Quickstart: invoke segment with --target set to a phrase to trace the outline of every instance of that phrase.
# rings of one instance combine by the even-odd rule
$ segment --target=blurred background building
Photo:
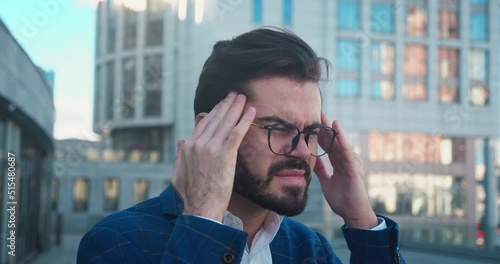
[[[383,0],[360,1],[356,0],[319,1],[291,0],[274,1],[262,0],[243,1],[233,0],[161,0],[127,1],[108,0],[100,2],[97,9],[94,102],[94,131],[102,137],[101,143],[71,140],[57,142],[54,190],[55,209],[64,215],[65,231],[85,231],[104,215],[158,194],[169,182],[177,139],[188,139],[194,127],[193,100],[201,68],[216,41],[231,38],[247,31],[266,25],[289,28],[311,45],[317,54],[330,60],[334,66],[332,80],[320,83],[326,112],[330,118],[340,120],[354,149],[363,157],[369,194],[376,212],[390,216],[401,224],[402,243],[460,246],[471,248],[484,246],[484,231],[481,235],[481,218],[488,219],[490,227],[497,224],[500,201],[498,180],[500,165],[498,138],[500,127],[499,63],[500,9],[498,1],[476,0],[405,1]],[[333,236],[343,222],[332,214],[324,200],[315,177],[310,190],[310,201],[304,213],[296,218]]]
[[[3,46],[0,50],[0,188],[0,236],[2,240],[0,251],[0,263],[21,263],[32,257],[38,252],[50,246],[51,228],[50,224],[54,216],[50,208],[50,197],[53,172],[52,167],[54,147],[53,131],[55,112],[53,101],[53,72],[45,72],[34,64],[12,35],[0,18],[0,42]],[[8,209],[13,205],[6,202],[13,202],[8,195],[7,188],[11,182],[8,177],[8,153],[15,154],[15,195],[14,200],[16,209],[15,228],[11,229],[8,222],[11,218]],[[6,253],[10,250],[4,243],[12,230],[15,230],[15,251],[16,257],[11,257]],[[52,76],[52,83],[46,76]]]

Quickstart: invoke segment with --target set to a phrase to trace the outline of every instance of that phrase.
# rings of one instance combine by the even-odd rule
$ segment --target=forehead
[[[270,116],[274,115],[297,125],[305,125],[320,121],[321,111],[321,98],[317,83],[313,82],[307,82],[301,83],[289,78],[279,77],[271,77],[252,81],[249,85],[251,95],[248,102],[248,106],[254,106],[257,111],[257,117]]]

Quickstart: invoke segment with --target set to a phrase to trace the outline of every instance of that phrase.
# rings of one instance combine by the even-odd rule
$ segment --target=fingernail
[[[256,109],[254,107],[250,107],[247,109],[247,113],[252,115],[256,113]]]
[[[246,96],[242,94],[238,94],[237,99],[236,97],[236,101],[243,101],[245,97]]]
[[[228,97],[234,97],[236,94],[236,92],[232,91],[231,90],[228,94]]]
[[[339,129],[341,129],[341,125],[339,121],[337,119],[336,121],[338,125]]]

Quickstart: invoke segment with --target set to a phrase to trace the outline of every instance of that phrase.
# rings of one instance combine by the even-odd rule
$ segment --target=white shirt
[[[272,255],[269,246],[278,231],[284,217],[270,210],[262,226],[256,234],[252,242],[252,245],[250,249],[246,245],[241,261],[242,264],[272,264]],[[227,211],[226,211],[222,220],[222,224],[241,230],[243,230],[243,224],[241,219]],[[374,231],[381,230],[387,228],[384,218],[378,218],[379,225],[369,230]],[[197,216],[202,218],[220,223],[220,222],[201,216]]]

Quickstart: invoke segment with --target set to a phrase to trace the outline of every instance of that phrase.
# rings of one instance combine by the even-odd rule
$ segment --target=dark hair
[[[229,40],[219,41],[214,45],[212,53],[206,61],[200,75],[195,97],[194,106],[195,116],[202,112],[208,112],[231,91],[243,93],[251,100],[251,93],[247,86],[250,81],[263,78],[278,76],[291,78],[299,82],[313,81],[318,83],[321,79],[321,61],[325,62],[327,78],[330,66],[329,61],[323,58],[319,58],[309,45],[291,31],[284,29],[265,27],[248,32]]]

